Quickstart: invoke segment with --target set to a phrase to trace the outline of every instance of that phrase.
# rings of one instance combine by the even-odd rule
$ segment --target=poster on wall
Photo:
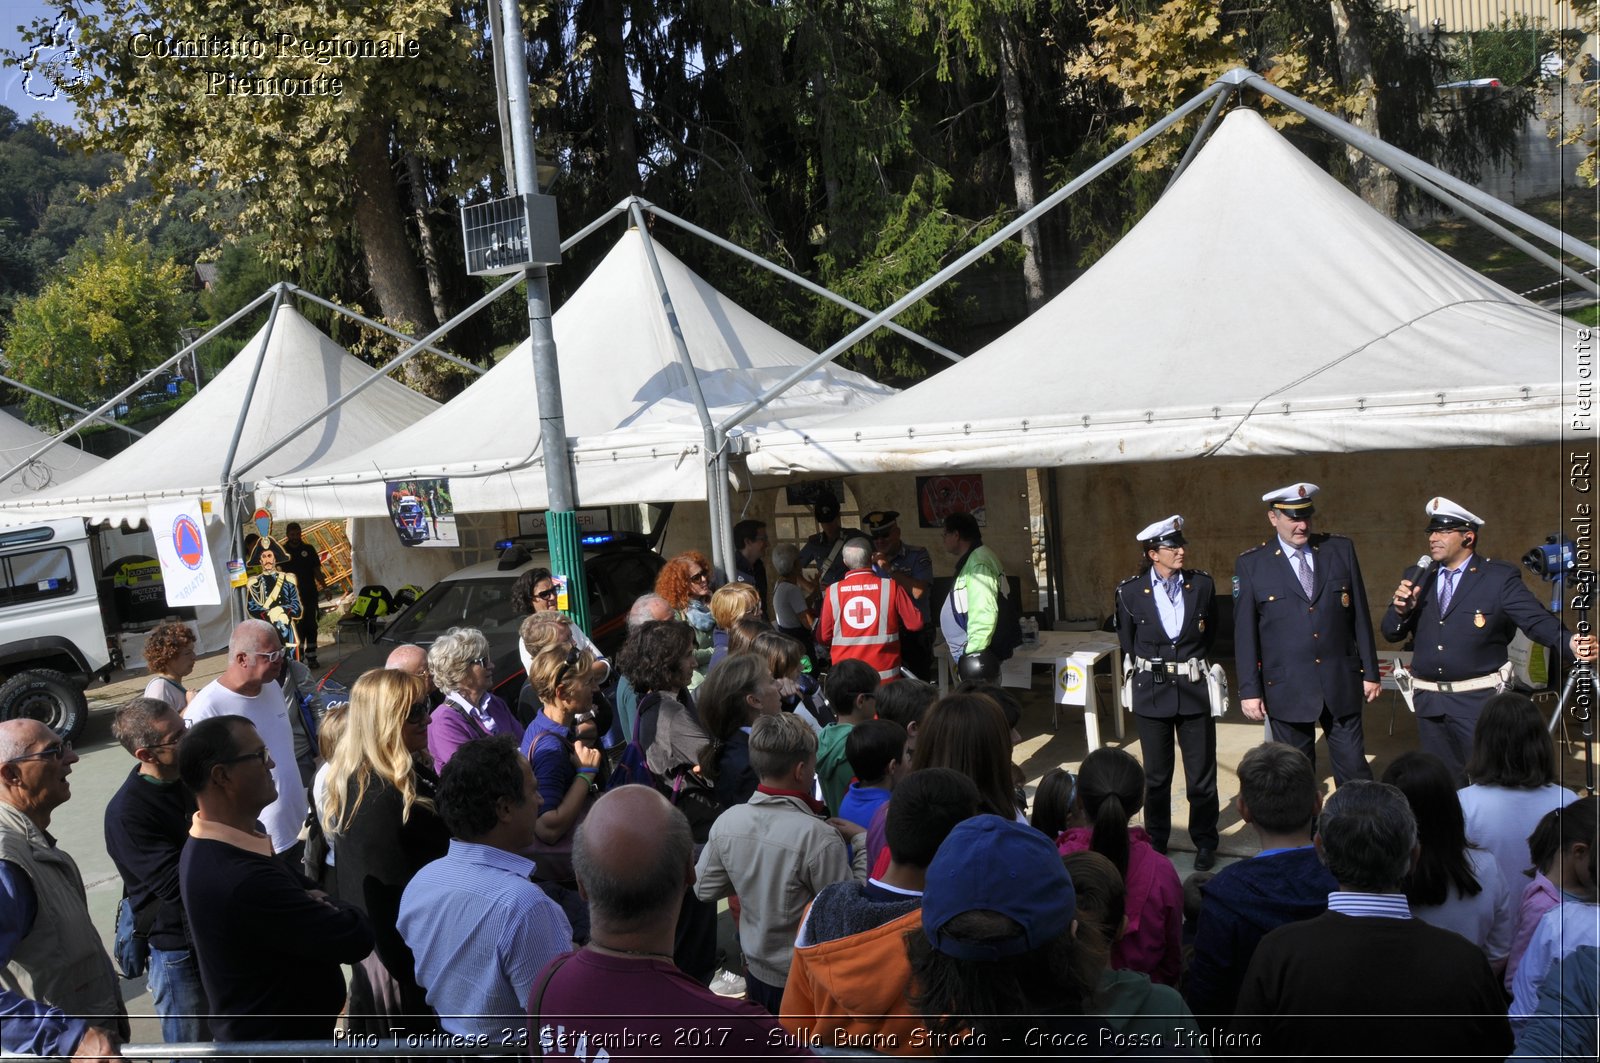
[[[972,514],[980,526],[987,524],[982,474],[948,474],[916,478],[919,526],[925,528],[942,528],[944,519],[952,513],[964,512]]]
[[[204,532],[204,519],[198,499],[180,502],[157,504],[149,508],[147,522],[155,541],[166,601],[170,606],[179,607],[220,604],[221,598],[212,553]]]
[[[387,508],[400,542],[406,547],[459,547],[459,536],[447,478],[390,481],[386,483]]]

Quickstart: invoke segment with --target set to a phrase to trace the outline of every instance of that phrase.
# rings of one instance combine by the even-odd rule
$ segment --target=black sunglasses
[[[556,600],[558,596],[558,590],[554,586],[544,591],[534,593],[533,597],[538,600],[551,601]]]
[[[221,761],[222,764],[231,764],[253,759],[259,760],[264,768],[270,755],[267,747],[263,746],[262,748],[256,751],[235,756]]]

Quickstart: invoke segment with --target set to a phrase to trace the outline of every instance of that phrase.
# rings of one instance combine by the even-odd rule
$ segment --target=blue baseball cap
[[[929,942],[940,952],[959,959],[985,961],[1023,954],[1048,944],[1068,930],[1076,914],[1075,890],[1055,845],[1031,826],[990,814],[973,817],[957,825],[941,845],[927,871],[922,906],[922,928]],[[991,911],[1009,917],[1022,927],[1020,935],[1006,939],[974,941],[949,936],[944,930],[952,919],[969,911]]]

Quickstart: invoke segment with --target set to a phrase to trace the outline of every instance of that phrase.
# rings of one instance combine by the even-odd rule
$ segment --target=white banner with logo
[[[155,540],[158,559],[161,567],[166,601],[171,606],[197,606],[222,604],[212,547],[207,541],[203,514],[198,500],[153,505],[149,508],[148,525]]]

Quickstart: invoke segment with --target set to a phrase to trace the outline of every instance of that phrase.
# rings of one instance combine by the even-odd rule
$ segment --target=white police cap
[[[1320,490],[1317,485],[1303,482],[1293,484],[1267,493],[1262,496],[1262,501],[1271,503],[1273,509],[1299,517],[1311,516],[1314,512],[1313,499]]]
[[[1448,530],[1463,528],[1478,529],[1485,523],[1482,519],[1451,500],[1441,497],[1434,497],[1425,505],[1425,512],[1430,519],[1427,531]]]
[[[1138,533],[1135,539],[1148,548],[1164,545],[1169,546],[1181,546],[1187,544],[1182,532],[1184,521],[1180,515],[1173,515],[1161,521],[1151,524]]]

